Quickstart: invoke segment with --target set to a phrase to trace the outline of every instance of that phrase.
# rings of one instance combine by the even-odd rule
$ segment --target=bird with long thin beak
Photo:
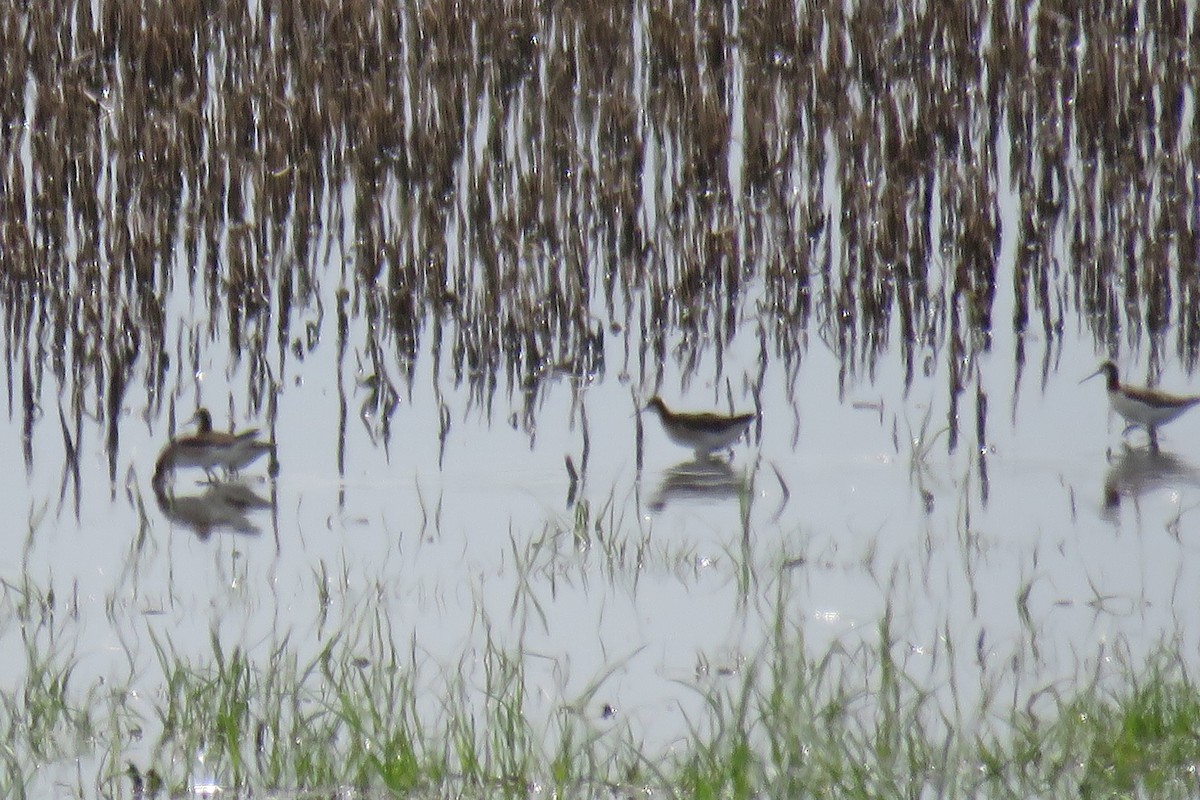
[[[1131,387],[1121,382],[1117,365],[1109,360],[1102,363],[1097,371],[1084,378],[1082,382],[1103,374],[1106,380],[1107,395],[1111,408],[1123,417],[1130,425],[1126,428],[1141,427],[1149,433],[1151,448],[1158,450],[1157,428],[1174,420],[1191,408],[1200,403],[1200,396],[1185,396],[1170,394],[1156,389],[1141,387]]]

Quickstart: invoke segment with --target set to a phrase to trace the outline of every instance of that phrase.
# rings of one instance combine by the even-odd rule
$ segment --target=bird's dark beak
[[[1081,384],[1097,376],[1102,374],[1104,371],[1103,366],[1081,380],[1079,383]]]

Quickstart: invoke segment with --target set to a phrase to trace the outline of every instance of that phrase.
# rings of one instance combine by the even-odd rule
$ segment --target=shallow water
[[[286,136],[253,87],[222,83],[245,43],[218,38],[198,74],[174,79],[199,85],[193,130],[171,116],[166,185],[140,193],[141,211],[121,212],[155,170],[128,160],[149,150],[135,80],[111,85],[81,129],[95,135],[93,197],[78,196],[77,174],[60,204],[47,158],[59,85],[31,66],[5,164],[7,417],[1,427],[14,477],[0,492],[0,569],[6,595],[0,642],[20,642],[19,586],[52,590],[82,687],[108,681],[152,698],[161,683],[152,637],[201,662],[217,640],[262,657],[284,640],[307,659],[372,604],[385,609],[392,641],[408,644],[432,699],[447,675],[476,676],[490,644],[523,654],[535,721],[579,703],[595,725],[626,726],[650,753],[668,752],[705,708],[696,687],[733,679],[770,644],[779,604],[814,655],[875,640],[887,614],[905,666],[948,706],[971,708],[989,691],[1023,705],[1090,673],[1118,648],[1137,658],[1169,640],[1194,657],[1200,642],[1194,602],[1200,413],[1165,427],[1159,457],[1108,413],[1101,381],[1078,382],[1112,351],[1129,376],[1183,391],[1194,385],[1197,209],[1195,176],[1195,88],[1160,71],[1146,78],[1179,106],[1157,105],[1133,145],[1080,123],[1090,72],[1070,73],[1052,14],[1012,23],[975,10],[980,57],[935,53],[924,76],[892,74],[891,93],[879,93],[865,40],[880,21],[830,8],[817,15],[818,52],[769,48],[758,22],[731,8],[695,26],[722,61],[692,74],[665,55],[658,9],[641,6],[616,22],[615,107],[596,87],[600,54],[574,49],[587,27],[573,16],[512,23],[536,26],[526,64],[464,23],[466,60],[479,65],[443,96],[409,29],[397,36],[402,108],[361,87],[367,112],[410,122],[373,162],[361,137],[389,129],[348,114],[317,152],[298,146],[305,105],[289,90]],[[259,426],[277,442],[278,475],[260,462],[233,489],[203,486],[196,471],[180,471],[164,503],[149,486],[158,450],[200,403],[212,408],[218,428]],[[655,391],[680,409],[760,411],[759,422],[721,465],[694,464],[638,406]],[[1019,83],[996,86],[1004,24],[1038,38],[1062,80],[1083,82],[1068,99]],[[1191,20],[1167,38],[1164,22],[1115,47],[1185,52],[1197,33]],[[156,752],[152,719],[120,758],[145,763]],[[932,106],[947,117],[928,152],[921,114]],[[966,64],[981,68],[954,99],[939,95]],[[12,692],[27,666],[0,660],[0,687]],[[697,97],[664,89],[673,69],[684,69]],[[228,126],[238,121],[261,147],[242,149]],[[444,123],[458,137],[423,150]],[[911,44],[903,26],[888,41],[900,54]],[[839,78],[838,51],[857,67]],[[747,71],[778,94],[765,99]]]

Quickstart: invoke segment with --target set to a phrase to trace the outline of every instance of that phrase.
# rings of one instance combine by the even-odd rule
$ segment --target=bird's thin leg
[[[1154,426],[1149,426],[1147,430],[1148,430],[1150,438],[1150,447],[1153,452],[1159,452],[1159,446],[1156,429]]]

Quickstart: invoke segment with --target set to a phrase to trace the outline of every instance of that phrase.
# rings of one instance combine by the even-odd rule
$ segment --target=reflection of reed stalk
[[[930,435],[929,430],[932,414],[932,407],[928,407],[921,422],[920,429],[915,435],[910,423],[906,420],[909,433],[910,453],[909,461],[910,479],[920,493],[926,513],[933,512],[934,496],[927,486],[926,478],[932,471],[929,459],[936,442],[941,435],[948,432],[949,427],[943,427]]]
[[[368,395],[373,437],[388,446],[391,413],[424,353],[483,404],[502,391],[533,396],[554,377],[594,380],[622,353],[636,385],[655,385],[672,359],[686,382],[710,367],[751,324],[793,379],[815,333],[836,354],[842,386],[897,350],[909,385],[917,374],[970,360],[1007,333],[1055,350],[1075,315],[1097,340],[1177,337],[1180,356],[1193,363],[1200,346],[1200,293],[1192,291],[1197,138],[1188,132],[1190,42],[1171,3],[1122,18],[1093,5],[1034,20],[980,3],[933,5],[911,20],[875,4],[846,13],[833,5],[754,4],[731,16],[723,4],[424,4],[349,3],[333,16],[306,2],[283,11],[254,4],[139,4],[121,1],[74,15],[44,4],[9,4],[0,9],[0,51],[13,56],[0,81],[0,130],[11,132],[0,176],[0,269],[11,391],[30,434],[50,393],[64,398],[66,420],[101,417],[114,483],[125,409],[144,381],[149,415],[196,370],[223,359],[250,364],[246,388],[254,411],[325,341],[354,352],[380,381]],[[994,305],[1011,287],[1012,321],[996,319]],[[23,440],[27,470],[35,455],[28,435]],[[1110,33],[1072,40],[1069,30]],[[80,446],[77,428],[63,446]]]

